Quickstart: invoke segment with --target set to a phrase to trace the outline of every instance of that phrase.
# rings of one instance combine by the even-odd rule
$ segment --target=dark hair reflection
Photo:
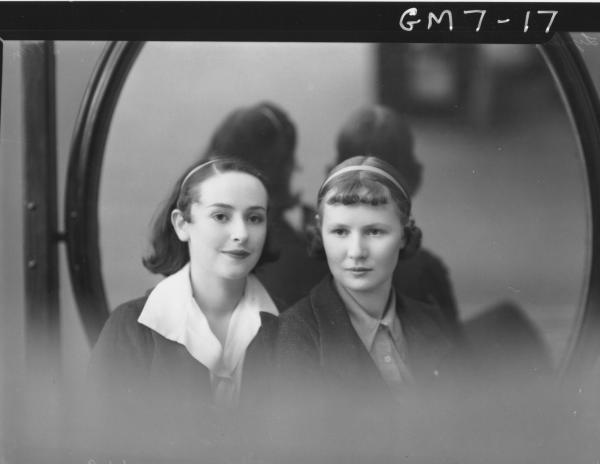
[[[300,203],[298,197],[291,192],[291,178],[296,166],[295,152],[296,144],[296,131],[294,123],[283,109],[271,102],[261,102],[251,106],[238,108],[229,113],[216,129],[205,152],[204,159],[232,156],[242,159],[264,172],[271,188],[269,218],[273,241],[273,248],[279,255],[278,260],[258,267],[255,274],[282,308],[286,308],[308,293],[310,289],[327,272],[324,264],[309,257],[305,230],[313,212],[311,208]],[[299,210],[300,224],[294,225],[285,217],[293,210]]]

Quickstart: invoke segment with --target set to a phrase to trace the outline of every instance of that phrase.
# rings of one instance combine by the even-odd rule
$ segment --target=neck
[[[210,274],[197,266],[191,265],[191,282],[194,299],[207,317],[223,317],[231,314],[243,296],[246,284],[246,278],[232,280],[220,278]]]
[[[391,292],[391,280],[382,285],[376,289],[367,292],[355,291],[350,290],[334,280],[336,288],[343,300],[350,298],[360,306],[367,314],[375,319],[381,319],[384,315],[385,311],[387,308]]]

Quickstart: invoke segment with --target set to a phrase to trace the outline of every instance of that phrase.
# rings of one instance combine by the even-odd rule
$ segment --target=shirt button
[[[383,359],[384,359],[384,362],[389,363],[393,362],[392,361],[392,359],[390,355],[385,355]]]

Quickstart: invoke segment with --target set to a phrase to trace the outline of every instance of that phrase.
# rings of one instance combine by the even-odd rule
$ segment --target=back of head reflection
[[[296,166],[295,152],[297,135],[295,125],[283,109],[271,102],[262,102],[251,106],[238,108],[228,114],[215,131],[206,150],[205,159],[223,156],[234,156],[244,160],[264,172],[268,179],[271,187],[271,201],[269,207],[269,218],[273,231],[274,247],[279,253],[278,260],[257,268],[256,274],[273,298],[284,308],[289,306],[305,295],[320,279],[327,271],[324,265],[308,256],[306,239],[304,231],[305,216],[311,210],[300,203],[298,197],[291,192],[291,178]],[[293,226],[289,217],[295,214],[300,215],[299,225]]]

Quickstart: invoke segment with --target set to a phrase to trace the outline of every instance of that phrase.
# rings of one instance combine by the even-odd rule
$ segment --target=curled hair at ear
[[[320,227],[319,221],[316,217],[311,223],[306,226],[307,244],[307,250],[310,257],[323,261],[327,259],[323,243]]]
[[[399,260],[407,259],[411,257],[420,249],[422,240],[422,233],[421,228],[417,227],[412,217],[404,228],[405,240],[405,245],[400,251],[399,256]]]

